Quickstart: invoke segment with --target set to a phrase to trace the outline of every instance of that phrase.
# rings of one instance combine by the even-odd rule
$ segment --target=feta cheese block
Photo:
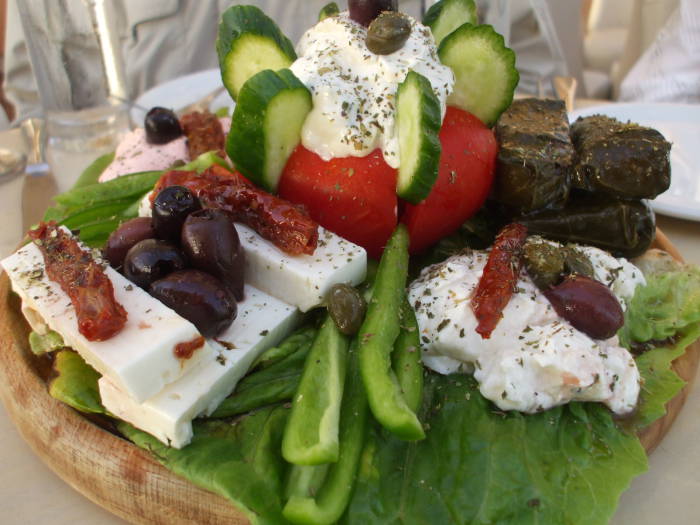
[[[322,304],[331,286],[338,283],[357,285],[364,281],[366,273],[367,255],[365,249],[319,226],[319,242],[314,254],[293,256],[286,254],[245,225],[236,223],[240,241],[245,251],[246,266],[245,271],[246,281],[264,291],[297,307],[304,312]]]
[[[245,300],[238,304],[238,316],[229,329],[209,343],[217,349],[217,355],[207,362],[200,365],[153,397],[140,403],[121,390],[108,378],[104,377],[98,381],[103,405],[116,416],[151,434],[163,442],[178,449],[189,443],[192,437],[192,419],[202,414],[210,414],[233,389],[239,380],[262,351],[278,343],[294,328],[300,317],[297,309],[251,286],[245,285]]]
[[[324,304],[327,293],[334,284],[343,283],[357,286],[366,278],[367,254],[365,249],[319,226],[319,240],[314,254],[293,256],[285,253],[268,240],[264,239],[251,228],[241,223],[234,223],[245,253],[245,280],[259,289],[298,308],[303,312]],[[151,216],[150,192],[142,200],[139,206],[139,216],[146,217]]]
[[[215,350],[205,343],[188,358],[178,358],[175,354],[175,346],[202,337],[196,327],[111,268],[106,266],[105,273],[112,283],[116,300],[124,307],[128,315],[126,325],[118,334],[104,341],[90,341],[79,332],[76,313],[69,297],[56,282],[51,281],[46,275],[43,255],[35,243],[29,243],[1,262],[11,281],[13,289],[22,298],[22,309],[33,328],[40,333],[46,332],[46,326],[62,335],[67,345],[72,347],[94,368],[120,389],[139,401],[148,399],[185,374],[202,360],[209,361],[215,357]]]

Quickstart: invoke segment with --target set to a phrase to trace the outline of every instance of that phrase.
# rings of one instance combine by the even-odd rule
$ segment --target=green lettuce
[[[218,420],[198,421],[194,423],[194,438],[188,446],[180,450],[168,447],[153,437],[123,422],[118,425],[119,431],[139,446],[151,451],[158,460],[174,473],[187,479],[196,485],[221,495],[230,500],[245,513],[253,523],[274,524],[287,523],[282,515],[282,489],[286,466],[280,452],[282,435],[287,417],[288,409],[281,407],[268,407],[243,417],[232,423]]]
[[[49,383],[49,395],[82,412],[101,414],[106,412],[102,405],[98,387],[99,374],[83,360],[81,356],[72,350],[61,350],[56,353],[53,365],[55,376]]]
[[[375,429],[366,447],[353,498],[345,516],[344,523],[380,524],[391,523],[429,524],[458,523],[572,523],[580,524],[606,523],[614,511],[620,494],[629,484],[632,478],[646,470],[647,462],[644,450],[635,435],[620,431],[608,410],[601,405],[574,403],[534,415],[500,411],[480,395],[475,381],[464,376],[439,376],[431,374],[426,386],[431,390],[425,421],[429,428],[426,441],[406,443]]]

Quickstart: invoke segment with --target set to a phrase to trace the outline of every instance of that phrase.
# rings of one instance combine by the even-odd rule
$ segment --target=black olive
[[[399,13],[393,12],[384,12],[371,22],[367,32],[366,43],[369,50],[378,55],[387,55],[395,52],[403,47],[411,32],[411,23],[406,17]]]
[[[356,22],[366,27],[383,11],[397,11],[398,7],[398,0],[348,0],[349,17]]]
[[[367,307],[366,302],[360,293],[354,288],[346,284],[336,284],[331,287],[328,297],[328,310],[331,317],[340,331],[344,334],[351,335],[357,333],[364,319]]]
[[[244,299],[244,253],[231,215],[226,211],[218,209],[204,209],[192,213],[186,218],[181,231],[181,246],[193,267],[211,274],[221,280],[224,284],[233,294],[238,302]]]
[[[147,142],[153,144],[165,144],[181,136],[183,132],[178,119],[173,111],[162,107],[154,107],[147,112],[144,123]]]
[[[130,248],[125,257],[123,267],[124,275],[131,281],[143,288],[147,288],[153,281],[160,279],[172,272],[184,269],[186,265],[184,256],[178,247],[166,241],[154,239],[147,239],[139,242]]]
[[[114,231],[110,235],[104,249],[104,255],[112,267],[119,269],[122,265],[125,257],[130,248],[140,241],[156,237],[152,225],[150,217],[139,217],[127,221],[123,223]]]
[[[578,274],[574,274],[567,277],[558,285],[543,292],[559,315],[570,322],[572,326],[594,339],[606,339],[614,336],[624,323],[624,314],[618,300],[608,287],[600,282]]]
[[[219,280],[209,274],[198,270],[190,269],[172,273],[165,277],[152,283],[148,292],[183,317],[193,323],[204,337],[215,337],[231,325],[237,314],[237,305],[235,299]]]
[[[199,201],[187,187],[176,186],[169,186],[160,191],[154,200],[152,208],[152,216],[153,226],[158,237],[162,239],[178,242],[180,238],[182,225],[189,214],[202,208]]]

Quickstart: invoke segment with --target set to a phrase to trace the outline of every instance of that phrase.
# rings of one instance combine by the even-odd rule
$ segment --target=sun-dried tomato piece
[[[195,159],[201,154],[212,151],[222,158],[226,156],[224,151],[225,141],[225,136],[222,126],[218,117],[210,112],[207,111],[203,112],[194,112],[183,115],[180,119],[180,124],[187,139],[187,146],[189,155],[191,159]]]
[[[164,174],[156,185],[154,196],[163,188],[172,185],[185,186],[197,196],[204,207],[223,209],[231,213],[235,220],[244,223],[285,252],[292,255],[313,254],[318,243],[318,224],[308,216],[303,207],[290,203],[256,187],[238,172],[230,172],[221,166],[215,165],[200,173],[174,170]]]
[[[53,220],[47,223],[42,222],[36,229],[30,231],[29,235],[41,250],[48,278],[57,283],[69,297],[76,311],[79,332],[91,341],[103,341],[117,334],[125,325],[127,318],[127,312],[115,299],[113,286],[102,267],[89,253],[82,249],[76,239],[59,227]]]
[[[484,339],[488,339],[502,317],[502,313],[509,301],[517,283],[522,263],[522,249],[527,236],[527,227],[517,223],[512,223],[503,228],[499,233],[496,238],[474,295],[471,301],[471,306],[478,323],[476,330]]]

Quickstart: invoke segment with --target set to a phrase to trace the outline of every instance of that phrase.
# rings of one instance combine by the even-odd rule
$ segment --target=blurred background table
[[[673,428],[651,457],[649,472],[634,480],[630,489],[623,495],[618,513],[612,523],[620,525],[631,523],[650,525],[660,523],[667,525],[678,525],[697,522],[700,512],[700,438],[700,388],[696,387],[691,393]],[[3,524],[44,525],[121,524],[125,522],[92,503],[65,483],[38,459],[17,432],[4,410],[0,408],[0,434],[4,438],[0,450],[0,505],[3,510],[0,520]],[[3,222],[0,232],[0,256],[4,257],[14,249],[22,238],[22,201],[24,178],[20,176],[0,184],[0,206]],[[657,220],[659,226],[689,263],[700,264],[700,224],[658,215]],[[48,151],[59,191],[63,191],[71,186],[83,169],[94,159],[95,155],[60,155]],[[25,151],[27,147],[19,129],[0,132],[0,146]]]

